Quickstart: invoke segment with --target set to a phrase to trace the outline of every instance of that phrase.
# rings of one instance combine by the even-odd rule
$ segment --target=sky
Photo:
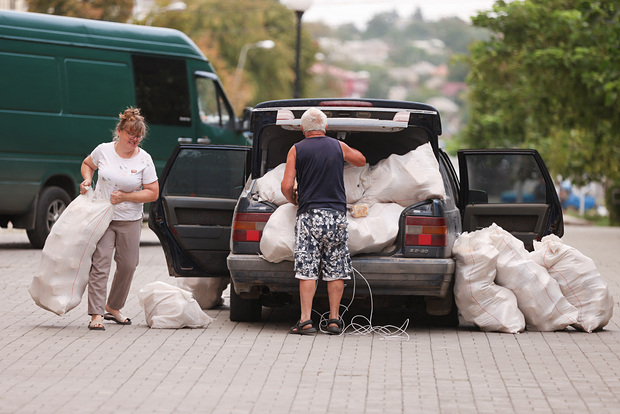
[[[314,22],[321,22],[331,25],[338,25],[353,23],[360,28],[365,27],[366,23],[376,14],[395,10],[403,17],[411,16],[419,5],[421,9],[423,18],[427,20],[436,20],[446,17],[458,17],[468,22],[471,16],[475,16],[479,10],[490,10],[496,0],[364,0],[313,0],[310,8],[303,14],[303,21]]]

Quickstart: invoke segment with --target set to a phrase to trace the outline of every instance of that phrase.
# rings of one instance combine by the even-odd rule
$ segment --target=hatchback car
[[[180,144],[173,152],[162,175],[159,200],[151,205],[149,225],[159,238],[165,253],[170,275],[178,277],[231,277],[230,302],[230,319],[236,321],[253,321],[261,319],[262,307],[288,303],[298,298],[298,283],[294,276],[293,261],[287,260],[276,263],[265,260],[260,247],[264,227],[279,205],[259,196],[257,181],[286,161],[286,156],[291,146],[304,138],[300,128],[300,116],[310,107],[320,108],[328,117],[328,135],[341,139],[364,154],[371,170],[393,155],[402,156],[426,144],[437,166],[437,174],[444,194],[403,206],[398,218],[398,231],[392,244],[378,252],[364,253],[352,256],[353,266],[369,283],[356,283],[355,297],[384,298],[390,306],[403,305],[415,312],[421,311],[445,321],[458,322],[457,312],[452,293],[456,265],[451,246],[461,232],[477,230],[495,223],[519,238],[530,251],[534,241],[552,233],[563,236],[563,222],[561,206],[551,178],[541,157],[535,149],[458,150],[459,174],[446,153],[438,147],[441,130],[440,114],[433,106],[413,102],[365,99],[296,99],[264,102],[252,109],[250,123],[253,145],[249,147]],[[326,290],[320,283],[316,296],[326,296]],[[345,297],[352,295],[353,284],[349,283],[345,290]]]

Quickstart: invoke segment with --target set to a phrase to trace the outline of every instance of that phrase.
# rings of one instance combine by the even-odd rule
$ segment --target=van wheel
[[[35,229],[27,231],[27,235],[34,248],[43,248],[46,240],[54,224],[71,201],[71,199],[65,190],[59,187],[51,186],[53,187],[45,187],[41,192],[38,199],[35,215]]]
[[[236,292],[233,283],[230,284],[230,320],[237,322],[249,322],[260,321],[262,316],[262,306],[259,299],[242,299]]]

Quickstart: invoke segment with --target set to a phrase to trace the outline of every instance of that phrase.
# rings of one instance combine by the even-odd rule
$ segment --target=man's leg
[[[300,279],[299,284],[300,296],[301,316],[300,321],[303,322],[311,319],[312,306],[313,298],[315,293],[316,285],[316,281],[312,280],[304,280]]]
[[[327,285],[329,300],[330,310],[330,314],[329,319],[339,319],[339,311],[344,289],[344,280],[338,279],[339,280],[328,281]],[[338,326],[335,324],[330,324],[330,326]]]

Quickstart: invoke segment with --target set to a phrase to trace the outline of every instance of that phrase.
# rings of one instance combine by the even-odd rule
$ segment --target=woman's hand
[[[90,180],[84,180],[80,185],[80,194],[85,194],[90,186],[91,188],[92,181]]]
[[[127,193],[126,193],[119,190],[112,192],[111,195],[110,200],[111,204],[118,204],[124,201],[126,201],[126,197]]]

